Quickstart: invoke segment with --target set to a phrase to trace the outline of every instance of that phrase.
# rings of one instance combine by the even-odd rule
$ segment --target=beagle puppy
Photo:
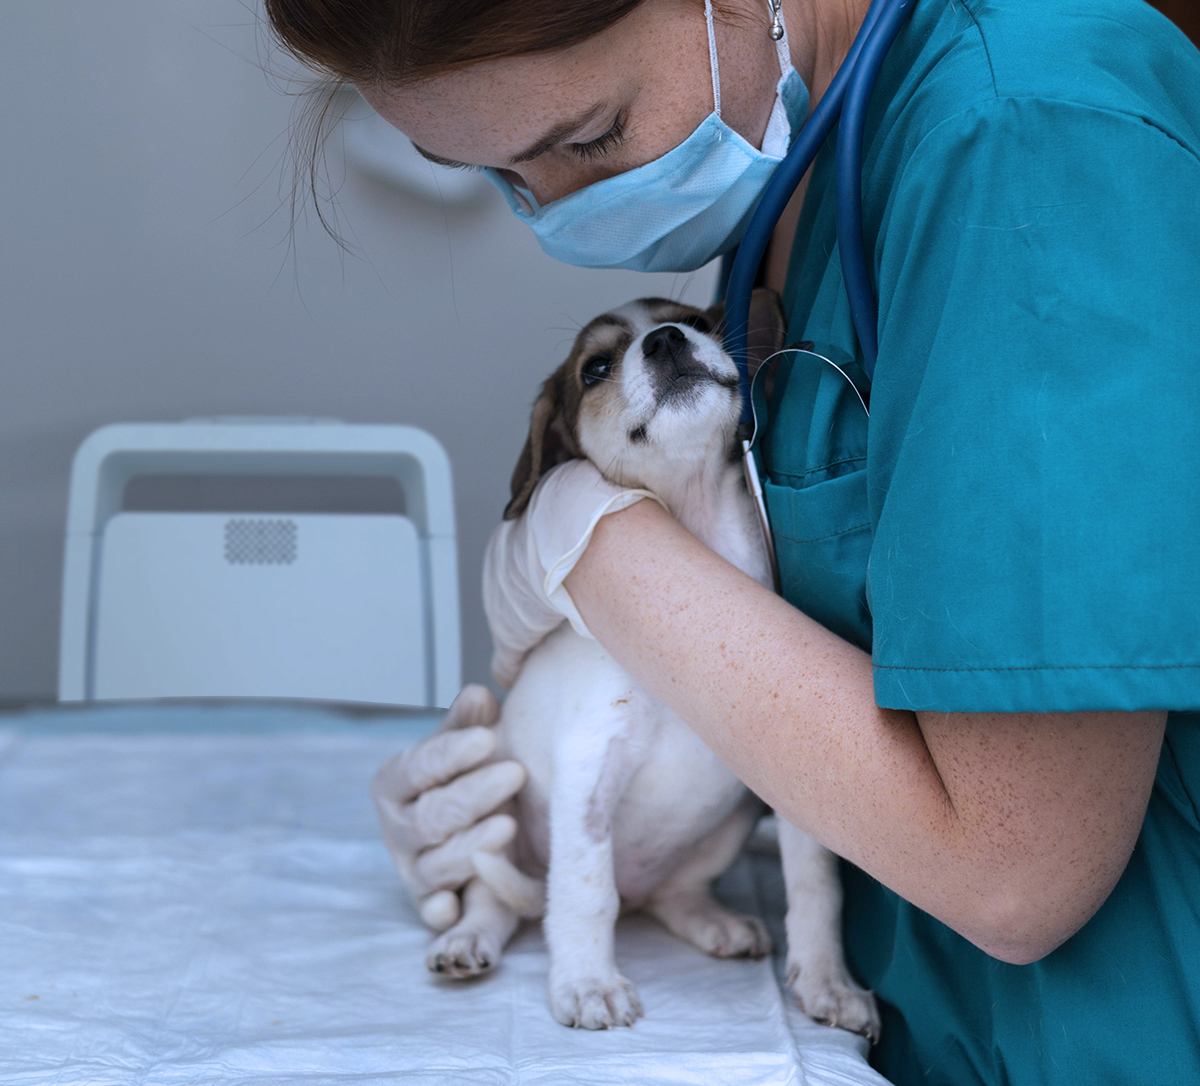
[[[521,917],[542,914],[550,961],[549,994],[552,1015],[564,1025],[593,1029],[632,1025],[643,1012],[637,992],[614,962],[614,923],[622,909],[640,909],[704,952],[719,957],[761,957],[770,951],[768,936],[759,918],[734,913],[711,897],[711,883],[733,862],[763,811],[761,803],[670,708],[639,686],[601,647],[564,623],[530,652],[501,710],[496,757],[522,761],[529,777],[515,804],[519,833],[507,855],[475,854],[477,877],[466,886],[462,919],[433,943],[427,959],[430,969],[452,977],[474,976],[495,965]],[[593,319],[580,333],[565,363],[546,381],[532,411],[531,431],[514,474],[506,520],[521,515],[541,475],[570,458],[587,458],[614,484],[652,490],[685,528],[740,569],[769,588],[772,578],[757,516],[745,483],[736,432],[742,406],[738,374],[719,337],[720,308],[704,311],[666,300],[645,298]],[[880,1022],[872,995],[854,984],[844,965],[840,929],[841,893],[836,857],[780,818],[779,841],[787,892],[788,983],[804,1010],[815,1019],[876,1037]],[[775,294],[757,290],[751,312],[752,356],[767,357],[782,346],[784,321]]]

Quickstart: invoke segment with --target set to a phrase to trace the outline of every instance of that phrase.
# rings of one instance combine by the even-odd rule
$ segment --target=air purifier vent
[[[226,521],[224,535],[225,560],[231,564],[246,565],[285,565],[295,563],[297,556],[297,526],[294,520],[285,518],[236,518]]]

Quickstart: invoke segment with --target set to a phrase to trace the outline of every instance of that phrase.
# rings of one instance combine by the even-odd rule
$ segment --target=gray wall
[[[0,700],[50,696],[55,688],[63,523],[71,455],[86,434],[104,423],[221,414],[326,415],[354,422],[404,422],[427,428],[447,447],[456,475],[466,678],[484,678],[490,650],[477,584],[483,546],[499,515],[536,384],[563,356],[576,327],[610,306],[647,293],[708,298],[713,275],[655,276],[570,269],[549,260],[493,193],[474,206],[443,207],[342,168],[331,144],[339,221],[362,255],[345,255],[322,231],[310,212],[289,232],[290,161],[286,142],[293,101],[285,92],[290,65],[270,49],[253,0],[124,0],[115,4],[6,0],[0,36],[0,255]]]

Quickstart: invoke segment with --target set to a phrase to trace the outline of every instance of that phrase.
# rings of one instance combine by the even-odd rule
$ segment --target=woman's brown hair
[[[606,30],[637,8],[645,0],[264,0],[272,32],[289,52],[326,77],[295,126],[293,136],[299,180],[305,173],[318,217],[330,236],[345,245],[322,211],[319,187],[325,138],[337,119],[332,112],[339,88],[346,83],[403,85],[415,83],[481,62],[568,48]],[[292,215],[295,222],[298,188],[292,187]]]
[[[569,48],[607,29],[638,7],[644,0],[264,0],[272,29],[287,49],[308,64],[341,82],[410,84],[483,61]]]

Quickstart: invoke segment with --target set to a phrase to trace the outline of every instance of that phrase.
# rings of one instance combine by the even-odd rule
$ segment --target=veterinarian
[[[758,794],[845,859],[847,955],[885,1012],[875,1064],[897,1084],[1197,1082],[1200,1058],[1200,300],[1200,53],[1141,0],[919,0],[884,63],[866,121],[862,211],[880,318],[870,417],[834,368],[785,354],[776,376],[761,459],[783,590],[776,597],[706,550],[652,501],[626,502],[593,471],[551,472],[515,530],[489,556],[488,607],[497,635],[496,676],[510,682],[525,652],[566,616],[588,630],[639,680],[670,704]],[[434,160],[486,167],[551,255],[588,266],[695,268],[733,246],[775,163],[834,77],[868,9],[864,0],[720,0],[710,43],[702,0],[267,0],[277,33],[303,57],[359,87],[373,106]],[[468,726],[432,737],[392,768],[386,782],[400,808],[385,831],[411,890],[433,923],[451,921],[470,848],[503,844],[505,821],[488,814],[521,785],[519,765],[480,766],[492,749],[486,728]],[[833,149],[821,154],[776,231],[761,277],[783,294],[790,343],[804,341],[844,368],[860,360],[835,238]],[[452,722],[487,725],[468,704]]]

